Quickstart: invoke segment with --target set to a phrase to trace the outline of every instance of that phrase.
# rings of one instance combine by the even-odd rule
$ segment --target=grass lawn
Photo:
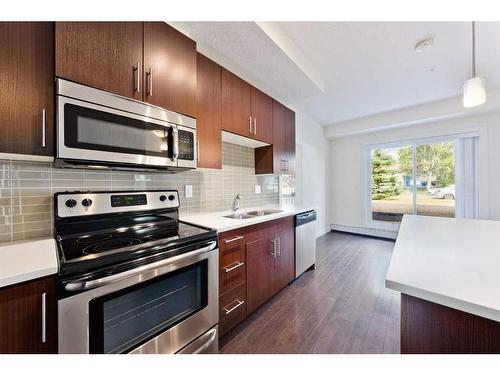
[[[426,191],[417,191],[417,213],[423,215],[447,217],[455,217],[455,200],[434,199],[429,196]],[[413,210],[413,193],[409,190],[404,190],[403,193],[398,196],[381,200],[372,200],[372,212],[391,213],[412,214]]]

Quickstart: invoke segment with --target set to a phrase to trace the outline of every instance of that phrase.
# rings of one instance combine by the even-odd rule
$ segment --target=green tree
[[[375,150],[372,155],[372,200],[378,200],[393,197],[400,194],[401,190],[397,183],[396,171],[395,171],[394,167],[396,163],[395,159],[389,154],[381,150]]]
[[[436,181],[438,187],[442,187],[454,184],[455,168],[454,147],[453,143],[443,142],[444,143],[427,144],[421,145],[416,147],[416,155],[417,177],[426,179],[427,186],[431,186],[432,181]],[[398,150],[401,171],[408,176],[412,176],[413,162],[412,147],[405,147]]]

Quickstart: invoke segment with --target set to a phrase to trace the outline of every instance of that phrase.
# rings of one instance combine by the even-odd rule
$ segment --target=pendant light
[[[483,104],[486,100],[486,96],[485,83],[483,78],[476,75],[476,67],[475,44],[475,22],[472,22],[472,78],[466,81],[463,86],[463,107],[472,107],[477,106]]]

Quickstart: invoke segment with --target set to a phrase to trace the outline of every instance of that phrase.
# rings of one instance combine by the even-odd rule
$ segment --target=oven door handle
[[[215,249],[217,245],[217,241],[211,241],[208,245],[193,251],[149,264],[110,276],[92,280],[76,280],[65,285],[65,290],[71,292],[84,291],[111,284],[130,277],[161,267],[205,253]]]

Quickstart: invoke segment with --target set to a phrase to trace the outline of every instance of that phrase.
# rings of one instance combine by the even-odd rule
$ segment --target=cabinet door
[[[274,266],[275,258],[273,244],[274,237],[267,237],[251,242],[247,242],[247,302],[248,300],[247,313],[249,314],[255,310],[273,295],[275,290],[274,281]]]
[[[221,96],[221,67],[217,64],[201,54],[197,53],[197,117],[198,157],[198,167],[220,169],[222,168],[222,151],[221,128],[222,117]]]
[[[139,82],[143,59],[143,22],[56,22],[56,76],[112,92],[120,95],[142,100],[142,82]]]
[[[233,133],[248,137],[251,136],[251,121],[250,117],[251,113],[251,86],[243,80],[225,69],[222,69],[222,129]]]
[[[274,173],[280,173],[284,171],[285,165],[286,156],[285,149],[285,108],[282,104],[278,102],[273,100],[273,163]]]
[[[0,126],[1,130],[0,141],[0,152],[52,156],[54,144],[53,138],[54,128],[54,23],[48,22],[0,22],[0,44],[2,51],[0,55]]]
[[[254,138],[267,143],[273,143],[273,102],[272,98],[252,86],[251,91],[251,113],[253,120],[253,132],[251,136]]]
[[[285,107],[285,150],[286,168],[286,174],[295,174],[295,112]]]
[[[196,115],[196,43],[192,40],[169,25],[163,22],[144,22],[144,68],[145,90],[144,101],[161,107],[193,117]]]
[[[295,261],[295,228],[291,228],[281,232],[277,235],[278,241],[278,256],[276,257],[275,268],[275,287],[277,291],[289,284],[294,279]]]
[[[56,278],[49,277],[0,289],[0,330],[1,334],[0,347],[0,353],[57,353],[57,321]]]

